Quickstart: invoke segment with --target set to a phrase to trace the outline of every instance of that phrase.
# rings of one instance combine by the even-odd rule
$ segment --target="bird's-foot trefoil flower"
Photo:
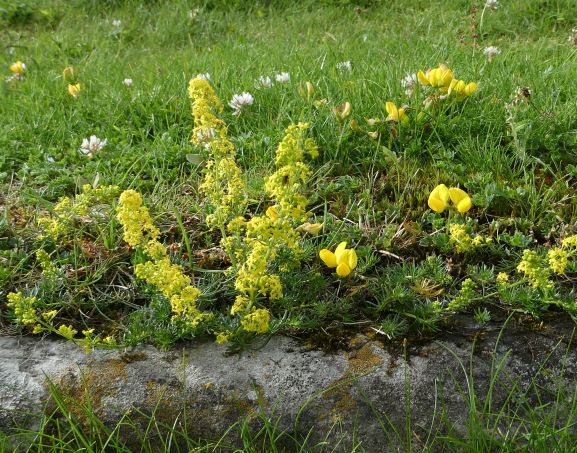
[[[9,70],[15,74],[17,74],[21,76],[26,72],[26,64],[25,64],[19,60],[10,65]]]
[[[390,121],[399,123],[400,122],[404,122],[408,120],[405,111],[406,110],[404,107],[398,108],[394,103],[389,101],[385,103],[385,108],[388,114],[386,121]]]
[[[68,87],[68,92],[71,96],[75,98],[79,96],[81,89],[81,84],[79,83],[75,83],[77,84],[69,84]]]
[[[452,96],[460,100],[470,96],[477,90],[477,84],[474,82],[466,83],[462,80],[453,79],[450,84],[447,94],[448,96]]]
[[[437,213],[442,213],[449,205],[449,199],[453,204],[459,213],[464,213],[470,210],[472,206],[472,201],[468,194],[464,191],[462,189],[453,187],[449,188],[444,184],[440,184],[434,188],[430,194],[428,200],[428,206]]]
[[[330,268],[336,268],[336,272],[339,277],[348,277],[357,266],[357,256],[355,250],[346,248],[347,242],[341,242],[336,248],[334,253],[327,249],[323,249],[319,252],[319,256],[324,263]]]
[[[420,83],[424,86],[429,86],[440,89],[441,91],[446,92],[453,78],[453,73],[445,64],[441,64],[436,68],[430,69],[425,72],[421,70],[417,72],[417,77]]]

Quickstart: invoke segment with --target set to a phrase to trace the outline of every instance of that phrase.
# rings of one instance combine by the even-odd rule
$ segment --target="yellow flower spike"
[[[432,190],[429,196],[428,202],[428,206],[433,210],[438,213],[442,213],[446,209],[448,205],[449,196],[449,190],[445,184],[440,184]]]
[[[389,101],[385,103],[385,108],[388,114],[386,121],[390,121],[397,122],[404,121],[406,117],[404,108],[398,108],[394,103]]]
[[[63,73],[62,71],[63,78],[66,82],[71,83],[75,82],[74,68],[71,66],[67,66],[69,67],[64,68]]]
[[[68,87],[68,93],[75,98],[78,96],[81,90],[81,84],[79,83],[75,84],[69,84]]]
[[[326,267],[332,268],[337,267],[337,259],[334,253],[327,249],[323,249],[319,252],[319,256],[323,262],[328,266]]]
[[[470,210],[472,206],[472,202],[469,196],[466,192],[459,188],[449,188],[449,195],[451,200],[455,205],[457,209],[460,213],[464,213]]]

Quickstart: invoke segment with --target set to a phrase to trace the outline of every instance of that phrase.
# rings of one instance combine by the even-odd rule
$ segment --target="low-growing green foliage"
[[[569,1],[512,0],[493,8],[492,3],[347,1],[171,2],[25,0],[0,4],[3,46],[0,62],[6,78],[0,88],[0,271],[2,324],[18,325],[24,331],[60,333],[87,348],[148,342],[167,347],[180,340],[209,335],[238,349],[260,335],[278,332],[314,332],[331,324],[363,326],[392,340],[442,329],[455,312],[467,312],[479,322],[490,320],[493,310],[506,310],[541,318],[559,309],[576,318],[575,281],[577,262],[575,176],[577,137],[574,73],[577,13]]]

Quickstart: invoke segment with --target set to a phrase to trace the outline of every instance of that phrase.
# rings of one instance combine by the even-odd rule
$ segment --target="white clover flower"
[[[417,75],[414,73],[410,73],[412,74],[407,74],[401,81],[401,86],[405,89],[405,93],[407,96],[411,96],[413,94],[414,88],[417,82]]]
[[[257,89],[267,89],[272,87],[273,86],[273,82],[271,78],[267,76],[260,76],[257,80],[255,84]]]
[[[118,28],[120,28],[122,24],[121,20],[116,19],[111,22],[113,27]]]
[[[352,65],[351,61],[343,61],[336,64],[337,71],[338,70],[343,72],[346,71],[351,71],[352,69]]]
[[[196,78],[202,79],[210,81],[211,79],[211,77],[209,73],[208,72],[206,73],[200,73],[196,75]]]
[[[89,158],[91,158],[104,147],[107,143],[106,139],[102,140],[93,135],[88,139],[83,139],[79,152]]]
[[[485,48],[484,48],[483,52],[489,61],[492,61],[493,58],[498,55],[501,54],[501,50],[498,47],[494,46],[489,46]]]
[[[279,83],[288,83],[290,80],[290,74],[286,72],[281,72],[275,76],[275,80]]]
[[[133,84],[133,80],[129,78],[125,78],[122,82],[124,86],[129,87],[131,87]]]
[[[254,100],[253,96],[249,92],[244,92],[241,94],[234,94],[228,105],[234,109],[233,115],[239,116],[244,108],[253,104]]]
[[[494,10],[498,9],[499,5],[499,1],[497,0],[486,0],[485,7],[486,8],[493,10]]]

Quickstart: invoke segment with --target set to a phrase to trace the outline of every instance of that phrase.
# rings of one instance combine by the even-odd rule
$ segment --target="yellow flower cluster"
[[[38,223],[44,232],[39,236],[39,240],[49,236],[55,241],[61,238],[65,237],[73,231],[76,222],[89,223],[94,220],[93,218],[103,206],[109,205],[118,194],[120,190],[118,186],[105,186],[94,188],[89,184],[85,184],[82,188],[82,192],[73,198],[65,197],[61,198],[54,208],[52,215],[39,218]]]
[[[549,290],[553,288],[553,283],[549,280],[550,274],[550,269],[544,262],[544,261],[536,252],[526,249],[523,253],[522,259],[518,265],[517,270],[524,275],[531,286],[536,289]]]
[[[457,296],[447,305],[446,310],[450,312],[455,312],[467,308],[471,304],[473,299],[475,295],[475,282],[470,278],[466,278],[462,283],[461,288]]]
[[[482,246],[488,244],[493,240],[489,237],[484,237],[480,235],[473,236],[467,232],[467,225],[454,223],[449,226],[450,243],[455,246],[455,250],[459,253],[467,253],[475,250]]]
[[[154,226],[147,207],[143,206],[143,201],[141,195],[134,190],[125,190],[120,196],[118,205],[116,209],[117,214],[117,218],[123,227],[124,231],[124,240],[132,247],[144,246],[147,242],[156,240],[161,232]]]
[[[569,252],[563,248],[555,247],[548,251],[548,256],[547,256],[550,269],[556,274],[561,275],[565,273],[568,264],[569,256]]]
[[[304,191],[305,185],[312,173],[308,166],[303,162],[306,153],[313,159],[319,156],[318,148],[312,138],[304,138],[309,127],[309,123],[299,123],[288,126],[283,139],[279,144],[276,153],[275,163],[279,167],[277,171],[267,178],[265,182],[265,192],[278,203],[275,209],[280,219],[285,218],[299,222],[304,221],[308,217],[306,207],[308,201]]]
[[[40,305],[36,297],[32,296],[26,297],[21,292],[13,293],[12,292],[7,295],[8,300],[7,305],[13,312],[17,323],[26,326],[33,327],[33,333],[37,334],[48,330],[62,336],[67,339],[72,340],[78,331],[71,326],[60,325],[58,329],[53,326],[52,322],[57,314],[57,310],[41,311]],[[100,341],[98,338],[92,338],[92,345]]]
[[[499,272],[496,278],[496,282],[498,287],[501,288],[505,288],[509,281],[509,275],[505,272]]]
[[[244,316],[241,320],[241,324],[245,330],[249,332],[261,333],[265,333],[269,330],[270,315],[269,311],[265,309],[257,309]]]
[[[225,123],[216,116],[215,112],[222,112],[222,103],[216,95],[208,80],[196,77],[189,82],[189,94],[192,99],[192,113],[194,121],[194,127],[191,141],[195,144],[203,147],[209,151],[211,159],[207,163],[204,180],[198,189],[206,196],[207,203],[214,210],[206,219],[207,225],[220,227],[224,232],[224,225],[233,218],[243,213],[247,202],[247,193],[241,170],[237,166],[234,158],[236,151],[234,145],[227,137],[227,128]]]
[[[18,324],[27,325],[31,325],[36,323],[38,318],[37,315],[37,301],[36,297],[26,297],[20,292],[14,293],[10,292],[7,296],[8,301],[7,305],[14,313],[15,319]]]
[[[42,269],[42,276],[49,280],[53,280],[57,278],[59,274],[58,268],[54,262],[52,262],[48,253],[41,249],[36,251],[36,259],[40,265]]]
[[[421,70],[417,72],[417,77],[420,83],[424,86],[429,86],[438,89],[439,92],[459,99],[463,99],[473,94],[477,89],[477,84],[474,82],[466,83],[462,80],[456,79],[453,76],[453,71],[443,64],[442,64],[435,68],[430,69],[425,72]]]
[[[213,314],[200,312],[196,306],[196,302],[201,293],[197,288],[193,286],[191,278],[184,274],[182,267],[171,263],[166,248],[157,240],[160,232],[153,224],[148,209],[143,204],[141,195],[133,190],[126,190],[121,194],[117,210],[117,217],[124,229],[124,240],[133,247],[141,247],[153,259],[135,266],[135,275],[155,287],[170,301],[172,312],[174,313],[173,322],[182,322],[189,328],[195,328],[200,322],[210,320]]]
[[[562,240],[562,243],[561,247],[553,247],[548,253],[548,260],[549,266],[554,273],[561,275],[565,273],[570,261],[577,256],[577,235],[572,235]]]
[[[276,249],[258,241],[254,241],[245,263],[242,264],[238,272],[235,283],[235,288],[241,293],[247,295],[251,302],[255,300],[258,295],[269,298],[271,300],[279,300],[282,296],[282,287],[279,276],[275,274],[267,274],[268,263],[274,260],[277,254]]]
[[[270,314],[266,309],[256,309],[255,304],[260,296],[274,301],[282,297],[282,286],[280,276],[269,271],[280,251],[290,251],[289,258],[283,254],[283,262],[278,265],[281,273],[298,264],[302,255],[302,250],[299,243],[301,230],[294,227],[308,218],[305,186],[312,172],[303,161],[306,155],[314,158],[318,156],[318,148],[312,139],[305,137],[310,125],[303,123],[288,126],[284,137],[277,148],[275,162],[279,169],[265,180],[265,191],[276,204],[267,209],[265,215],[257,216],[247,221],[239,217],[231,220],[227,227],[234,237],[224,239],[223,244],[240,264],[234,286],[240,294],[231,309],[231,315],[241,315],[241,324],[244,330],[261,333],[267,331]],[[307,230],[317,231],[317,225],[308,224]],[[244,230],[244,237],[239,237]]]

